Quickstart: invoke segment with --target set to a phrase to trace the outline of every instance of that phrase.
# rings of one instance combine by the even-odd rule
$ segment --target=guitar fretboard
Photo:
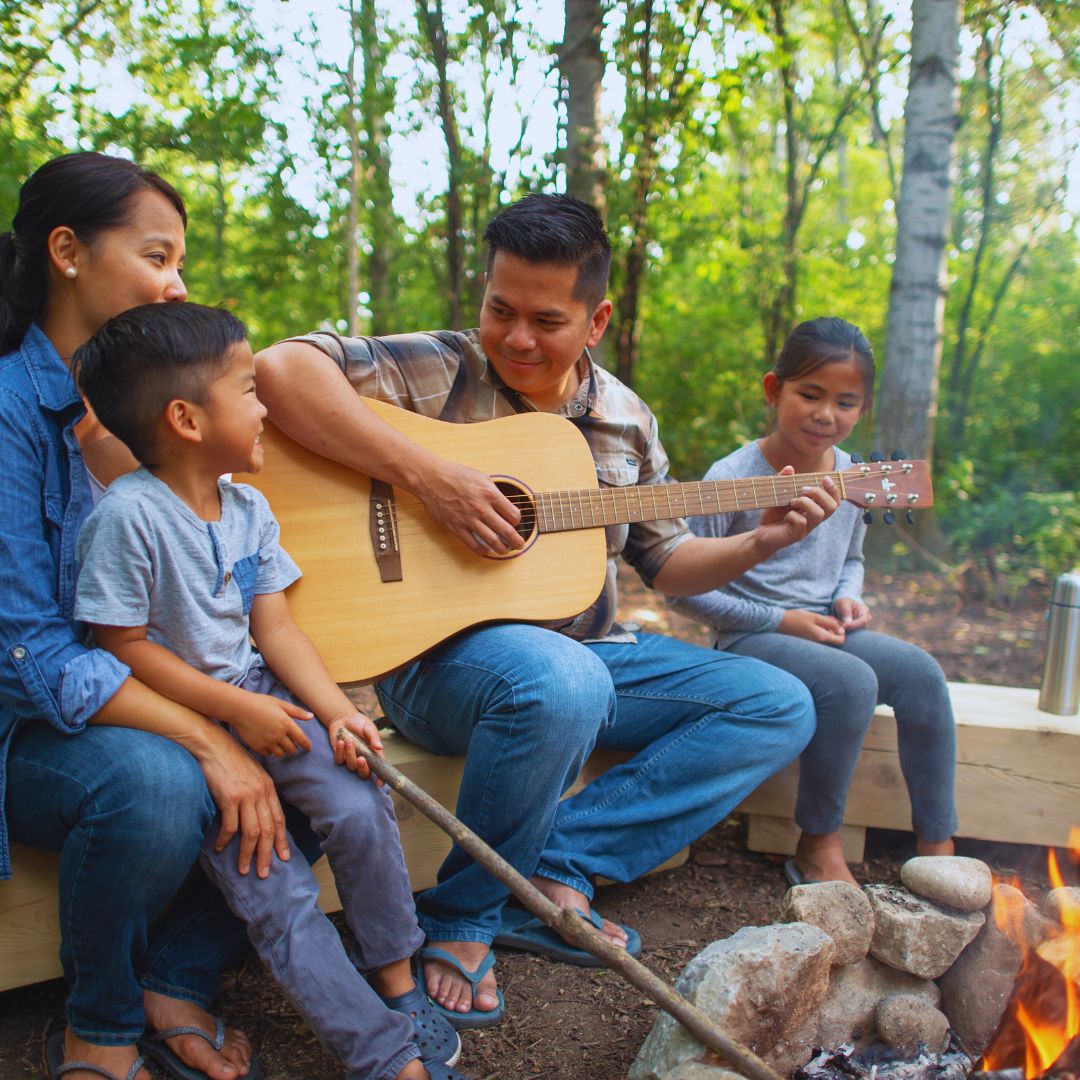
[[[843,475],[838,472],[740,478],[732,480],[646,485],[580,490],[551,491],[540,493],[536,501],[539,532],[557,532],[619,524],[756,509],[786,505],[810,486],[820,486],[825,477],[832,477],[842,498],[845,494]]]

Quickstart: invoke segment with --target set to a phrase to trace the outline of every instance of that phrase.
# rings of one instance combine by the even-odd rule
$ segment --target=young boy
[[[344,726],[380,752],[379,732],[333,681],[310,641],[291,618],[283,591],[300,572],[278,543],[279,529],[263,496],[250,487],[220,479],[224,473],[257,471],[263,462],[259,439],[265,410],[256,396],[253,360],[242,324],[226,311],[186,304],[147,304],[110,319],[75,355],[80,389],[104,425],[130,447],[142,467],[114,482],[84,526],[78,542],[80,573],[75,617],[92,625],[95,641],[129,666],[136,677],[161,693],[225,724],[262,762],[283,800],[300,809],[323,840],[368,984],[349,959],[334,927],[317,907],[318,884],[304,859],[274,859],[269,879],[237,870],[237,835],[222,851],[215,850],[216,824],[204,839],[201,861],[237,916],[244,920],[260,957],[326,1047],[345,1065],[349,1080],[451,1080],[461,1040],[413,981],[411,959],[421,941],[389,792],[357,778],[369,772],[352,744],[333,735]],[[144,1040],[142,1051],[156,1057],[168,1053],[164,1043]]]

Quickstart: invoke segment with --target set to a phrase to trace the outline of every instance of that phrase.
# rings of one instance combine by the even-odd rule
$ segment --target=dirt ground
[[[614,972],[567,967],[535,956],[498,950],[498,975],[507,999],[507,1020],[493,1031],[464,1033],[464,1055],[458,1067],[473,1080],[617,1080],[624,1077],[658,1011]],[[595,905],[607,916],[638,928],[644,943],[642,961],[670,982],[702,947],[744,926],[765,924],[777,918],[785,889],[779,859],[746,851],[744,824],[733,816],[693,845],[690,859],[680,868],[628,885],[600,888]],[[870,576],[867,592],[877,628],[905,637],[932,651],[952,680],[1035,687],[1039,679],[1048,588],[1036,583],[1007,608],[966,600],[941,577],[926,573],[898,577]],[[345,1073],[322,1049],[254,958],[227,976],[217,1007],[231,1023],[247,1029],[259,1051],[267,1080],[341,1080]],[[0,994],[0,1080],[40,1077],[40,1044],[45,1031],[62,1022],[64,987],[59,980]],[[1046,888],[1046,848],[960,841],[958,852],[983,858],[999,873],[1018,875],[1034,895]],[[674,614],[626,577],[622,618],[705,644],[703,629]],[[870,830],[865,861],[852,869],[863,882],[895,880],[899,864],[913,853],[912,835]],[[1077,867],[1065,862],[1070,884],[1077,881]]]

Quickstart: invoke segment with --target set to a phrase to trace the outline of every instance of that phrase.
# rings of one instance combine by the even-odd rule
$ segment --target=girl
[[[228,1080],[259,1075],[248,1040],[206,1013],[221,967],[243,947],[242,929],[205,880],[188,890],[151,932],[151,926],[189,874],[217,805],[255,829],[261,854],[284,837],[283,816],[268,776],[210,721],[151,692],[107,653],[86,647],[84,629],[73,619],[75,540],[96,488],[135,464],[124,448],[87,413],[68,370],[73,352],[106,318],[138,303],[183,301],[185,206],[171,185],[129,161],[83,152],[47,162],[23,184],[11,232],[0,235],[0,454],[8,470],[0,499],[0,791],[6,820],[0,821],[0,878],[12,875],[7,840],[60,852],[61,958],[68,983],[67,1028],[48,1041],[47,1073],[75,1080],[109,1077],[148,1080],[135,1044],[148,1028],[162,1036],[161,1051],[189,1076]]]
[[[678,610],[715,628],[715,648],[762,659],[797,676],[809,687],[816,705],[817,731],[801,758],[795,819],[802,830],[794,858],[787,860],[784,872],[792,884],[829,880],[855,881],[842,854],[839,832],[846,796],[867,728],[879,702],[895,708],[901,765],[910,795],[919,854],[952,854],[956,817],[954,802],[955,746],[954,720],[944,675],[932,657],[916,646],[870,630],[871,613],[862,600],[864,526],[859,508],[846,502],[801,543],[782,550],[720,590],[670,602]],[[706,481],[765,475],[791,464],[797,474],[848,469],[852,457],[839,447],[871,404],[875,372],[872,349],[858,328],[840,318],[828,317],[801,323],[787,339],[774,369],[763,377],[765,400],[775,416],[771,433],[712,464]],[[693,518],[690,525],[699,536],[727,536],[756,529],[758,510]]]

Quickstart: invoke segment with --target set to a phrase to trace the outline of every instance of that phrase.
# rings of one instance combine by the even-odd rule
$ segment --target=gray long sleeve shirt
[[[835,513],[801,541],[783,549],[722,588],[691,597],[670,598],[668,602],[676,611],[705,623],[715,630],[715,647],[722,649],[751,633],[776,631],[785,611],[797,609],[830,615],[834,601],[842,596],[860,601],[864,572],[862,545],[866,527],[857,506],[843,501]],[[773,475],[774,471],[754,441],[713,464],[704,479],[714,481]],[[753,531],[759,524],[760,510],[749,510],[691,518],[689,524],[697,536],[721,537]],[[851,465],[850,455],[836,447],[834,468],[842,471]]]

